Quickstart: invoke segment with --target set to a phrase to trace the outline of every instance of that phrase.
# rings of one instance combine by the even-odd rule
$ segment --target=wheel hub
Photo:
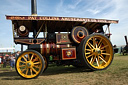
[[[26,63],[26,66],[29,68],[33,66],[33,63],[30,61]]]
[[[31,63],[27,63],[27,66],[30,67],[31,65]]]
[[[95,54],[97,55],[101,54],[101,50],[98,48],[95,49]]]

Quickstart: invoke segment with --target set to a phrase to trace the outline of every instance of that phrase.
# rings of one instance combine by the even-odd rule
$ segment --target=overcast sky
[[[55,16],[72,17],[91,18],[106,19],[119,20],[119,24],[111,24],[111,27],[110,25],[112,35],[111,38],[112,44],[121,45],[125,45],[124,35],[127,35],[128,37],[128,4],[128,0],[37,0],[37,11],[38,15],[43,16]],[[12,29],[12,25],[10,20],[6,20],[5,15],[31,15],[31,0],[0,0],[0,47],[10,47],[14,44],[13,42]],[[18,46],[16,46],[16,50],[18,50],[21,48]]]

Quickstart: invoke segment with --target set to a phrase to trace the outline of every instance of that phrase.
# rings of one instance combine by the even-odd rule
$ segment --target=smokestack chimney
[[[127,36],[123,36],[125,37],[126,45],[128,45]]]
[[[31,15],[33,16],[37,16],[37,4],[36,0],[31,0]]]

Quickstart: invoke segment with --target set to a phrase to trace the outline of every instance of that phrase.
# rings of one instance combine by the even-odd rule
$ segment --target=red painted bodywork
[[[76,59],[76,48],[62,48],[62,60],[63,60]],[[68,51],[72,52],[71,53],[71,55],[69,57],[67,54]]]

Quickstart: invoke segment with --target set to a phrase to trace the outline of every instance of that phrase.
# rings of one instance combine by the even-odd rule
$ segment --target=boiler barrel
[[[72,46],[68,44],[66,45],[58,45],[54,43],[47,43],[45,42],[41,44],[33,44],[28,46],[28,49],[31,50],[35,50],[39,52],[40,53],[45,56],[50,55],[60,55],[61,51],[61,48],[66,48]]]

